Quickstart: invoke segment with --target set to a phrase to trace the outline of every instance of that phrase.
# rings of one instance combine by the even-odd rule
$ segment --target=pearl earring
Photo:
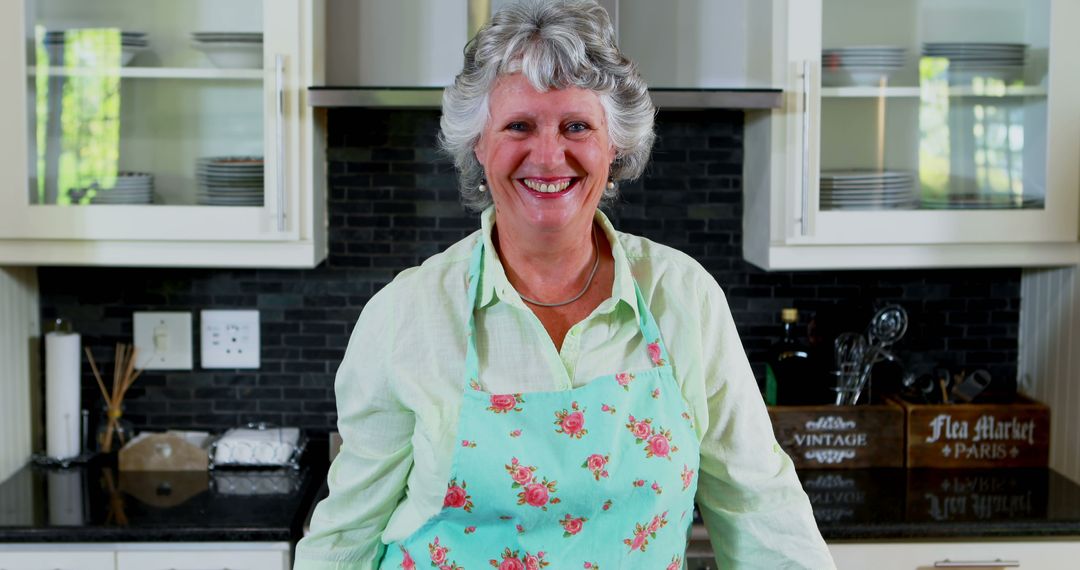
[[[483,180],[477,187],[477,190],[482,193],[487,192],[488,189],[486,184],[485,184]]]
[[[609,190],[613,190],[615,189],[615,185],[614,181],[610,180],[606,183],[606,188]]]

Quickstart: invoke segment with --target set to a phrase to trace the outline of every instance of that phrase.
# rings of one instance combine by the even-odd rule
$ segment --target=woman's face
[[[610,165],[615,157],[615,151],[610,142],[604,112],[597,93],[575,87],[545,92],[537,92],[521,73],[500,77],[489,97],[489,119],[475,149],[476,157],[484,167],[487,183],[496,207],[498,224],[502,227],[548,232],[578,229],[589,226],[606,184]]]

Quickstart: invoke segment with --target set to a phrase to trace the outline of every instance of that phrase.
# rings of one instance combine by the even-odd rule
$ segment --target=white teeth
[[[560,192],[566,189],[570,184],[570,180],[562,182],[549,184],[537,182],[530,179],[523,179],[523,183],[532,190],[544,193],[553,193]]]

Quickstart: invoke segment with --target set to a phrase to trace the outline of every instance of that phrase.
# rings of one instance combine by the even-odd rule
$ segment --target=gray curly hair
[[[463,69],[443,94],[440,145],[452,158],[460,174],[459,181],[463,204],[476,212],[492,204],[490,193],[477,191],[483,176],[483,167],[475,157],[474,148],[489,118],[489,95],[499,76],[521,72],[538,92],[575,86],[597,92],[606,116],[609,138],[617,153],[608,175],[614,181],[633,180],[641,175],[647,162],[655,136],[653,130],[655,110],[645,84],[635,65],[620,52],[614,42],[614,31],[607,12],[593,0],[522,0],[502,7],[465,47]],[[603,199],[609,203],[616,195],[616,189],[605,189]]]

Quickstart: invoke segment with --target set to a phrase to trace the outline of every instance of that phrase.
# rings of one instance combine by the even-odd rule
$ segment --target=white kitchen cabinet
[[[997,570],[1003,568],[1015,568],[1033,570],[1074,570],[1080,557],[1080,541],[1043,541],[1039,542],[949,542],[915,543],[902,542],[888,543],[845,543],[828,545],[839,570],[930,570],[936,568],[966,568],[970,570]],[[957,565],[966,561],[968,565]],[[1005,566],[1008,561],[1015,564]]]
[[[289,570],[291,565],[290,546],[287,542],[253,543],[140,543],[10,544],[0,545],[0,570],[236,570]]]
[[[117,552],[116,570],[284,570],[288,570],[290,565],[288,551],[256,550],[161,550],[163,551]]]
[[[0,73],[12,80],[0,92],[0,115],[9,132],[0,143],[0,265],[212,266],[313,267],[326,256],[324,141],[321,125],[306,101],[307,87],[323,82],[324,0],[94,0],[15,0],[0,7],[3,52]],[[198,32],[240,32],[247,37],[198,38]]]
[[[0,550],[0,570],[115,570],[116,564],[116,556],[113,552],[68,550],[64,549],[57,549],[52,551],[30,552],[11,552]]]
[[[772,82],[786,91],[782,109],[746,114],[744,149],[744,258],[765,269],[828,269],[977,266],[1030,266],[1072,264],[1080,260],[1077,235],[1080,203],[1080,77],[1073,69],[1080,38],[1073,29],[1080,20],[1080,4],[1067,0],[909,0],[779,0],[773,3]],[[836,56],[823,57],[823,51],[855,47],[891,46],[903,49],[898,68],[883,79],[880,73],[867,73],[866,52]],[[842,170],[870,174],[870,183],[833,178]],[[932,50],[948,42],[962,44],[945,57]]]

